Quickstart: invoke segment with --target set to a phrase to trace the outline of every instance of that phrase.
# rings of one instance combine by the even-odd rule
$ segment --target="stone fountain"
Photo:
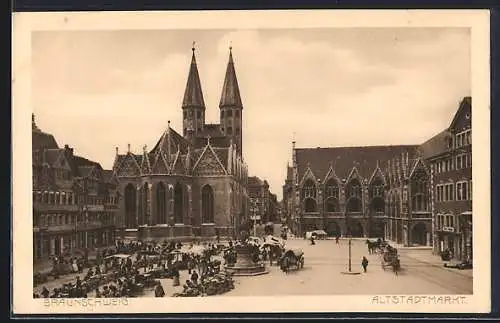
[[[251,245],[246,242],[246,236],[248,235],[243,235],[239,244],[235,245],[234,249],[237,255],[235,264],[227,264],[225,267],[226,271],[231,273],[235,276],[255,276],[269,273],[266,268],[264,262],[260,261],[254,262],[252,258],[255,246]]]

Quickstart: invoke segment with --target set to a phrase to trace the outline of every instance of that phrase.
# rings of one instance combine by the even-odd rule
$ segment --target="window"
[[[183,118],[186,119],[187,117],[187,113],[185,110],[183,113]]]
[[[362,196],[362,190],[360,182],[356,179],[354,179],[350,181],[347,187],[347,197],[354,197],[361,198]]]
[[[472,200],[473,199],[472,186],[472,180],[470,180],[469,183],[469,200]]]
[[[447,168],[445,167],[447,167],[446,160],[442,160],[444,161],[441,161],[441,166],[442,172],[447,172]]]
[[[197,117],[198,119],[201,118],[201,111],[197,111]]]
[[[227,113],[227,117],[232,117],[232,110],[227,110],[226,115]]]
[[[456,200],[458,201],[469,200],[470,198],[469,186],[469,182],[465,181],[461,181],[463,182],[457,182],[456,185]]]
[[[460,155],[456,157],[456,168],[457,170],[462,169],[462,156]]]
[[[220,119],[223,119],[224,117],[224,110],[221,110],[220,113]]]
[[[436,171],[437,173],[441,173],[441,164],[442,163],[438,162],[436,164]]]
[[[236,110],[235,113],[235,117],[239,117],[240,115],[239,110]]]
[[[326,184],[325,189],[325,197],[328,198],[330,197],[338,199],[339,197],[339,189],[338,184],[334,179],[330,179]]]
[[[240,129],[238,128],[236,128],[236,135],[240,135]]]
[[[227,135],[232,135],[232,127],[228,127],[227,130]]]
[[[471,133],[471,129],[470,129],[457,134],[456,135],[456,147],[458,148],[464,146],[471,145],[472,143]]]
[[[192,117],[193,117],[193,111],[191,111],[193,110],[189,111],[189,116]]]
[[[303,198],[311,198],[315,199],[316,197],[316,189],[315,184],[312,179],[308,179],[304,184],[304,185],[302,189]]]
[[[212,188],[208,185],[205,185],[202,190],[202,222],[205,223],[214,223],[214,197]]]

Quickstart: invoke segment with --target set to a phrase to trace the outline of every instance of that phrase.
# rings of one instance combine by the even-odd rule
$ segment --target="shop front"
[[[461,253],[461,242],[460,235],[456,231],[454,227],[443,227],[442,230],[437,232],[438,236],[438,244],[439,248],[438,251],[440,255],[445,255],[442,260],[449,260],[456,259],[454,260],[460,259]]]
[[[472,211],[462,212],[460,220],[462,230],[461,234],[462,246],[463,253],[461,261],[472,261],[473,257],[473,235],[472,226],[473,228],[472,219]]]

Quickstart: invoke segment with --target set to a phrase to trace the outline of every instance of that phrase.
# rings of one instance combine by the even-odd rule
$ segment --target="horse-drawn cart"
[[[292,269],[298,270],[304,267],[304,252],[300,249],[290,249],[286,251],[285,251],[279,260],[279,266],[283,268],[288,272],[291,268]]]
[[[387,246],[384,251],[381,255],[381,265],[383,270],[386,270],[389,266],[395,273],[399,272],[400,268],[400,261],[398,253],[396,248],[393,248],[389,246]]]

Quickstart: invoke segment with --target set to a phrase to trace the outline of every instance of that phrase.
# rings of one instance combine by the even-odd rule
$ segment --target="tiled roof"
[[[78,172],[79,176],[83,177],[87,177],[93,170],[95,166],[78,166]]]
[[[346,178],[355,165],[361,177],[369,178],[375,169],[378,161],[381,168],[383,168],[382,164],[385,164],[387,160],[394,158],[401,158],[402,153],[407,153],[413,157],[416,153],[417,145],[398,145],[396,146],[373,146],[351,147],[313,148],[296,148],[296,154],[299,180],[301,179],[309,165],[314,175],[321,180],[325,178],[330,167],[332,165],[337,175],[341,178]]]
[[[233,61],[232,52],[230,52],[229,59],[226,71],[222,92],[219,107],[228,106],[242,107],[242,103],[239,88]]]
[[[186,153],[189,145],[188,141],[179,134],[174,130],[174,129],[170,128],[164,132],[154,147],[149,153],[155,155],[159,149],[160,150],[166,153],[168,152],[168,146],[170,143],[170,149],[171,153],[176,153],[179,146],[181,153]],[[170,136],[168,135],[170,132]]]
[[[60,155],[64,150],[60,149],[45,149],[43,152],[43,161],[50,165],[51,166],[53,166],[59,157]]]
[[[39,149],[58,149],[59,147],[53,135],[39,131],[32,131],[32,150]]]
[[[113,176],[113,171],[111,170],[103,170],[102,174],[103,176],[103,181],[106,182],[110,182],[112,180]]]
[[[192,59],[189,72],[188,78],[184,95],[182,107],[191,107],[189,106],[205,107],[205,105],[202,91],[201,84],[196,62],[195,54],[193,49]]]
[[[446,151],[446,138],[450,136],[450,132],[448,130],[444,130],[431,138],[422,144],[420,145],[419,149],[421,153],[423,158],[426,159],[431,158],[440,154]]]

